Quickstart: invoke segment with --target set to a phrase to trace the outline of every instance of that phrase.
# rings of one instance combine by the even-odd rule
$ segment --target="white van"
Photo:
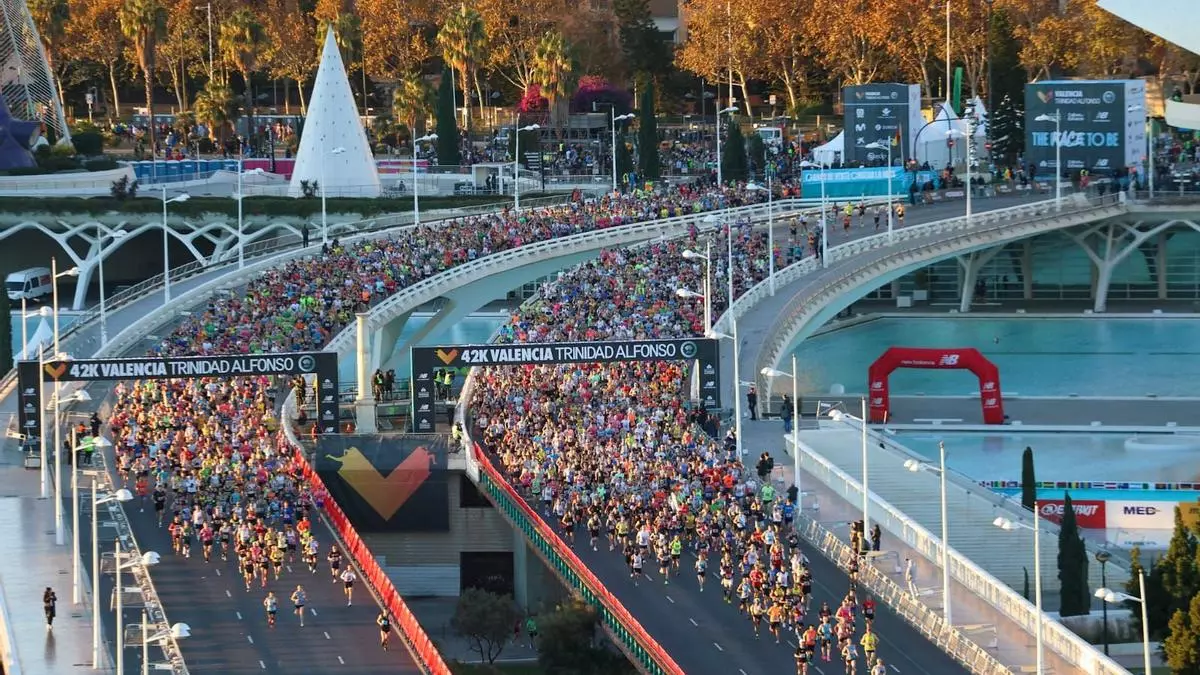
[[[43,267],[24,269],[23,270],[11,273],[6,277],[5,284],[8,297],[11,301],[28,300],[35,300],[52,294],[52,286],[51,269]]]

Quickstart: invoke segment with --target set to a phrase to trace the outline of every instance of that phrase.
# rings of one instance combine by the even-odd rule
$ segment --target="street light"
[[[862,481],[863,503],[862,507],[863,515],[863,533],[864,539],[870,530],[869,511],[870,494],[869,489],[868,443],[867,424],[867,402],[865,396],[861,400],[861,417],[857,418],[835,408],[828,411],[828,416],[836,422],[844,422],[855,421],[859,422],[861,429]]]
[[[520,156],[519,145],[521,132],[530,131],[535,131],[541,128],[537,123],[515,129],[513,170],[514,176],[514,211],[520,211],[519,183]]]
[[[421,204],[418,200],[416,193],[420,192],[419,187],[418,180],[416,180],[416,144],[421,143],[430,143],[437,141],[438,137],[437,133],[428,133],[428,135],[413,139],[413,225],[421,225]]]
[[[734,105],[726,108],[718,110],[715,117],[716,121],[716,163],[718,187],[723,186],[723,181],[721,157],[721,115],[724,114],[736,113],[738,109]]]
[[[90,401],[91,397],[86,391],[80,390],[74,392],[64,400],[59,398],[59,392],[56,381],[53,404],[54,414],[54,435],[55,449],[54,458],[55,468],[54,472],[55,522],[55,536],[56,544],[60,546],[65,544],[62,484],[62,447],[60,411],[64,403],[83,402]]]
[[[1033,525],[1029,525],[1002,517],[998,517],[993,521],[993,525],[1001,529],[1009,531],[1020,529],[1028,530],[1034,532],[1035,601],[1038,618],[1035,634],[1036,644],[1036,665],[1035,674],[1044,675],[1044,660],[1043,627],[1045,620],[1043,609],[1040,545],[1039,509],[1037,501],[1035,499],[1033,511]]]
[[[78,440],[73,431],[72,454],[71,492],[72,502],[72,555],[73,569],[72,598],[74,604],[80,604],[82,600],[82,567],[80,547],[80,523],[79,472],[78,465],[79,451],[88,445],[77,445]],[[99,435],[91,439],[90,445],[93,451],[111,447],[111,442]]]
[[[106,235],[99,225],[97,230],[97,242],[100,250],[98,263],[99,269],[99,293],[101,346],[107,345],[108,339],[106,316],[106,301],[104,269],[104,240],[106,236],[115,240],[122,239],[130,233],[123,229],[110,230]]]
[[[49,458],[47,445],[46,422],[46,414],[39,414],[39,426],[40,464],[41,498],[46,500],[50,495],[50,486],[48,462]],[[51,361],[60,360],[66,360],[69,356],[58,353],[48,355],[48,359],[44,350],[39,349],[37,358],[39,363],[38,396],[40,400],[45,400],[45,381],[41,374],[45,372],[45,365]],[[56,406],[58,391],[58,381],[55,380],[54,401]],[[58,497],[57,488],[54,495]]]
[[[703,260],[705,267],[703,293],[695,294],[685,289],[677,289],[676,296],[683,298],[705,297],[704,313],[705,333],[713,331],[711,305],[707,297],[711,294],[711,240],[706,246],[706,254],[701,254],[691,250],[685,250],[681,255],[687,260]]]
[[[741,397],[740,392],[740,349],[736,317],[730,314],[731,334],[725,334],[714,331],[708,333],[707,337],[718,339],[723,339],[731,341],[733,345],[733,372],[734,384],[733,388],[734,398],[735,432],[736,450],[739,458],[744,456],[745,452],[743,445]]]
[[[892,157],[891,152],[892,142],[889,140],[881,140],[868,144],[863,147],[871,149],[886,149],[887,155],[887,165],[888,169],[887,176],[887,209],[888,213],[887,226],[887,230],[889,241],[893,238],[893,233],[892,174]],[[968,206],[970,204],[968,196]]]
[[[1102,589],[1107,589],[1106,566],[1111,558],[1111,554],[1105,550],[1100,550],[1095,553],[1095,559],[1101,564],[1102,578]],[[1103,627],[1102,631],[1104,651],[1107,657],[1109,654],[1109,643],[1107,602],[1102,605],[1102,615]],[[1097,591],[1097,597],[1103,598],[1104,596],[1099,595],[1099,591]]]
[[[323,157],[320,163],[321,168],[320,177],[320,186],[322,213],[322,244],[328,243],[327,203],[327,191],[325,166],[326,162]],[[333,149],[327,153],[331,156],[336,156],[346,152],[346,148],[340,146]]]
[[[966,218],[969,224],[972,213],[971,171],[973,138],[969,134],[954,128],[946,129],[945,135],[947,139],[962,138],[966,148],[965,153],[966,175]]]
[[[952,625],[951,600],[951,583],[949,559],[948,516],[946,455],[944,442],[939,442],[939,466],[935,467],[911,458],[903,463],[905,468],[912,472],[929,471],[939,475],[940,484],[941,530],[942,545],[941,556],[944,608],[944,618],[947,625]]]
[[[60,352],[59,338],[60,334],[59,327],[58,279],[64,277],[78,277],[80,273],[79,267],[72,267],[62,272],[58,272],[56,258],[52,257],[51,261],[52,275],[52,307],[54,352]]]
[[[243,187],[244,159],[239,145],[238,169],[237,174],[237,191],[233,196],[237,201],[237,230],[238,264],[239,269],[244,268],[244,249],[243,230],[244,226],[243,205],[243,200],[245,196]],[[256,168],[249,173],[262,175],[264,173],[261,168]]]
[[[731,307],[735,299],[734,290],[733,244],[733,223],[726,218],[727,256],[727,304]],[[703,222],[716,229],[721,223],[722,219],[714,214],[710,214],[703,219]]]
[[[190,637],[191,633],[189,624],[183,623],[175,623],[169,629],[152,634],[149,631],[148,613],[143,609],[141,622],[142,636],[142,675],[149,675],[150,671],[149,654],[149,648],[151,644]]]
[[[1061,111],[1056,109],[1053,115],[1047,114],[1043,114],[1036,117],[1034,121],[1043,122],[1053,122],[1055,126],[1054,136],[1055,154],[1055,206],[1056,210],[1061,210],[1061,180],[1062,176],[1061,153]]]
[[[98,527],[98,507],[103,504],[114,502],[126,502],[133,499],[132,493],[126,489],[120,489],[104,495],[99,494],[97,481],[93,477],[91,491],[92,515],[91,531],[92,535],[92,593],[93,615],[92,619],[93,637],[93,669],[99,669],[101,658],[101,639],[100,632],[101,628],[100,605],[100,565]]]
[[[798,378],[797,359],[793,352],[792,359],[792,368],[790,373],[770,368],[763,368],[759,373],[768,377],[790,377],[792,381],[792,436],[794,467],[793,472],[793,483],[797,489],[798,509],[803,512],[803,493],[801,489],[801,466],[800,462],[799,429],[800,422],[798,400]]]
[[[767,183],[767,188],[751,183],[747,185],[747,190],[758,191],[766,191],[768,198],[768,237],[769,259],[769,287],[771,296],[775,296],[776,286],[774,275],[775,273],[775,250],[773,234],[773,197],[772,180],[773,170],[769,166],[766,171]]]
[[[115,543],[114,564],[115,585],[116,645],[116,675],[124,674],[124,610],[122,594],[122,583],[121,572],[125,569],[132,569],[139,566],[152,566],[158,564],[160,560],[159,553],[152,551],[148,551],[137,557],[123,553],[120,538]],[[98,607],[99,603],[97,598],[93,598],[93,604]],[[122,558],[128,558],[128,562],[123,562]],[[98,573],[93,576],[99,577]],[[98,620],[95,625],[99,626]]]
[[[1134,596],[1124,593],[1111,590],[1105,587],[1100,588],[1095,591],[1095,596],[1106,603],[1129,602],[1135,602],[1141,605],[1141,620],[1143,636],[1144,664],[1144,672],[1151,673],[1151,651],[1148,618],[1148,611],[1146,599],[1145,576],[1144,570],[1139,570],[1139,596]]]
[[[1147,116],[1147,182],[1149,197],[1153,199],[1155,174],[1154,167],[1154,124],[1153,119]],[[1128,112],[1132,113],[1146,110],[1142,105],[1133,105],[1128,107]]]
[[[27,318],[35,316],[40,316],[44,318],[51,318],[53,311],[50,307],[44,306],[40,307],[37,311],[29,312],[26,308],[27,304],[24,296],[21,300],[21,312],[22,322],[21,326],[22,334],[22,347],[20,352],[22,359],[29,359],[28,346]],[[43,346],[39,344],[39,354],[42,350]]]
[[[617,139],[616,134],[617,122],[634,119],[635,115],[632,113],[623,114],[618,116],[615,112],[615,107],[610,107],[612,118],[612,155],[611,159],[612,169],[612,190],[615,194],[618,189],[616,150]]]
[[[169,238],[168,213],[167,206],[172,203],[179,203],[186,202],[190,197],[187,193],[181,194],[174,197],[168,198],[166,184],[162,187],[163,218],[162,227],[163,231],[164,279],[164,304],[170,303],[171,297],[170,293],[169,260],[169,252],[168,248]]]

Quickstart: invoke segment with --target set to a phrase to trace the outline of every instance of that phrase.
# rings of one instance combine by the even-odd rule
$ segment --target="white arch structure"
[[[0,89],[12,114],[20,119],[42,121],[56,131],[61,142],[70,140],[70,136],[57,85],[50,70],[41,40],[25,0],[0,0],[0,17],[3,21],[4,32],[0,39]]]
[[[1098,0],[1098,6],[1124,20],[1193,53],[1200,54],[1200,19],[1195,0],[1156,0],[1149,2],[1142,0]],[[1167,101],[1165,115],[1168,124],[1175,127],[1192,129],[1200,127],[1200,105],[1196,104]]]

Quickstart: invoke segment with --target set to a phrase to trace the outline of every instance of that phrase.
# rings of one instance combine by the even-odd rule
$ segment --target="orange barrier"
[[[342,540],[346,552],[356,561],[368,584],[373,588],[414,653],[420,661],[419,665],[430,675],[451,675],[451,671],[431,640],[368,548],[335,500],[327,497],[324,501],[324,512]],[[305,457],[302,449],[291,446],[303,468],[304,478],[315,488],[329,494],[315,470]],[[291,445],[281,431],[281,439],[284,445]]]
[[[684,671],[676,664],[671,656],[652,638],[632,615],[574,553],[559,536],[529,505],[526,501],[511,485],[506,478],[491,462],[487,454],[476,442],[474,446],[475,455],[488,478],[501,488],[509,498],[534,526],[538,533],[570,567],[580,580],[622,627],[627,630],[658,668],[654,669],[666,675],[683,675]]]

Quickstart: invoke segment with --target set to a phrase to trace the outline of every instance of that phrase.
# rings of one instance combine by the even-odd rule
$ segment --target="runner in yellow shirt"
[[[866,662],[869,664],[874,663],[876,650],[878,645],[878,638],[869,625],[860,640],[860,644],[863,650]]]

